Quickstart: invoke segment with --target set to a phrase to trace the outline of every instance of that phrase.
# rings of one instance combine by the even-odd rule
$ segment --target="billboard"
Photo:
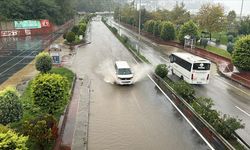
[[[41,27],[50,27],[50,23],[49,20],[40,20],[41,24]]]
[[[14,21],[15,30],[16,29],[32,29],[41,28],[41,22],[36,20],[26,20],[22,21]]]

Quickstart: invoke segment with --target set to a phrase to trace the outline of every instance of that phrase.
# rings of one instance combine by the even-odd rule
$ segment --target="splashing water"
[[[116,80],[116,76],[115,72],[114,63],[110,60],[105,60],[105,61],[101,63],[98,67],[96,71],[97,73],[103,76],[103,80],[108,83],[114,84]]]
[[[116,81],[116,73],[114,66],[114,62],[111,60],[105,60],[100,64],[96,70],[97,73],[103,76],[103,80],[108,83],[114,84]],[[147,77],[148,73],[151,72],[153,67],[151,65],[145,64],[136,64],[132,65],[130,64],[132,70],[134,74],[134,80],[133,78],[134,83],[138,82],[142,80],[146,77]]]
[[[132,69],[134,73],[134,83],[135,83],[140,81],[146,77],[147,77],[148,73],[150,73],[152,70],[152,66],[147,64],[137,64],[133,66],[132,65]]]

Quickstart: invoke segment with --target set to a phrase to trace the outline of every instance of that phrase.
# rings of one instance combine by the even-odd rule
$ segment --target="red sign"
[[[41,27],[50,27],[50,23],[49,20],[40,20],[41,24]]]

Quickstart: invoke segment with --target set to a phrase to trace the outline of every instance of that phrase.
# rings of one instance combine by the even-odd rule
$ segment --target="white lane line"
[[[147,74],[148,78],[152,81],[163,94],[168,100],[178,111],[185,119],[189,124],[196,132],[203,140],[209,147],[211,150],[215,150],[212,146],[199,131],[195,127],[189,120],[181,111],[171,100],[166,94],[158,85],[150,76],[151,75]],[[133,57],[131,57],[135,59],[133,59],[138,65],[138,61]]]
[[[160,56],[161,59],[167,62],[168,62],[170,61],[164,58],[165,57]]]
[[[169,101],[178,111],[185,119],[190,125],[197,133],[205,142],[212,150],[215,150],[212,146],[203,136],[189,120],[181,111],[171,100],[167,95],[158,85],[148,74],[149,79],[157,86],[157,87]]]
[[[214,76],[215,77],[223,82],[228,85],[234,88],[247,95],[250,96],[250,94],[235,86],[225,81],[224,80],[219,78],[220,77]]]
[[[239,107],[237,106],[235,106],[235,107],[245,114],[249,117],[250,117],[250,114],[245,111]]]

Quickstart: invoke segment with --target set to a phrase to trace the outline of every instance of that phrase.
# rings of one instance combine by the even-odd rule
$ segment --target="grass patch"
[[[220,44],[227,45],[228,40],[228,36],[227,36],[226,32],[218,32],[216,33],[212,33],[212,38],[219,39],[220,39]]]
[[[23,104],[23,117],[19,122],[11,123],[10,126],[11,128],[16,130],[17,132],[22,133],[22,125],[24,121],[35,118],[42,115],[43,114],[39,107],[35,105],[33,100],[32,97],[32,90],[31,86],[32,84],[32,80],[30,80],[26,88],[20,98]],[[70,90],[74,79],[74,73],[70,70],[66,68],[61,67],[59,68],[54,68],[49,72],[52,73],[59,74],[67,78],[69,82]],[[27,145],[29,149],[33,150],[37,150],[37,145],[30,140],[28,140]],[[58,121],[66,106],[59,112],[55,114],[54,115],[54,116],[57,120]],[[52,148],[54,144],[53,142],[47,145],[46,149],[52,149]],[[70,98],[70,95],[69,96]]]
[[[231,59],[231,54],[229,53],[225,50],[212,46],[208,45],[205,49],[210,52],[214,53],[218,55],[226,58]],[[197,45],[197,47],[204,49],[204,47]]]

